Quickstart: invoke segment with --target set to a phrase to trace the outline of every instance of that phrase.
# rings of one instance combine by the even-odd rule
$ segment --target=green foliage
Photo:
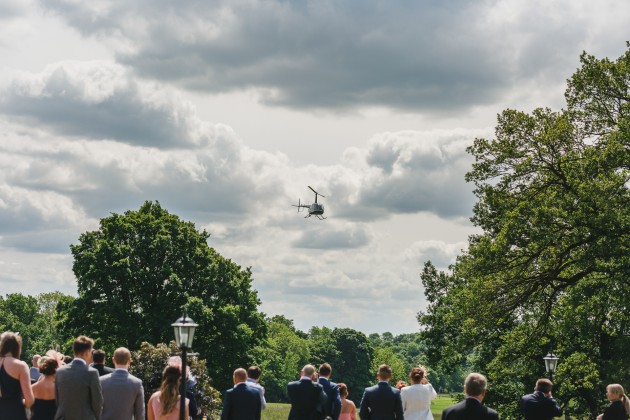
[[[251,270],[244,269],[220,255],[207,244],[208,232],[197,231],[193,223],[184,221],[169,213],[156,202],[145,202],[138,211],[127,211],[122,215],[114,214],[101,220],[99,230],[83,233],[79,239],[79,244],[70,246],[74,259],[73,270],[77,278],[79,297],[68,307],[61,327],[71,335],[84,334],[102,339],[101,345],[106,348],[122,346],[137,350],[142,342],[157,343],[170,341],[173,336],[171,325],[186,307],[189,315],[201,326],[196,330],[194,346],[206,361],[217,386],[224,388],[230,387],[232,370],[249,362],[248,352],[266,336],[265,322],[257,309],[260,302],[255,291],[251,289]]]
[[[581,58],[582,66],[569,80],[566,94],[568,109],[557,112],[538,108],[530,114],[514,110],[505,110],[499,115],[494,139],[477,139],[468,150],[476,160],[466,179],[475,184],[476,203],[472,220],[483,232],[470,238],[468,249],[447,272],[439,272],[428,262],[421,276],[430,305],[418,317],[426,340],[428,361],[448,370],[464,365],[487,374],[495,392],[490,393],[487,402],[501,408],[503,418],[517,418],[516,395],[531,391],[536,378],[543,375],[542,357],[552,345],[561,359],[557,376],[558,398],[576,415],[595,415],[601,407],[604,384],[612,382],[626,383],[630,378],[629,361],[623,356],[629,349],[630,267],[630,87],[630,48],[619,60],[597,59],[584,53]]]
[[[374,349],[374,355],[370,372],[377,372],[380,365],[385,364],[389,365],[392,369],[392,377],[390,383],[393,385],[401,380],[409,383],[408,372],[402,359],[389,347],[378,347]]]
[[[162,373],[170,356],[177,355],[182,355],[174,340],[167,345],[163,343],[153,346],[147,342],[142,343],[139,350],[132,353],[132,364],[130,368],[130,373],[142,380],[145,394],[145,402],[148,402],[151,395],[160,388]],[[222,405],[221,394],[212,387],[212,379],[208,376],[205,360],[194,357],[188,357],[187,361],[190,371],[197,381],[194,391],[198,407],[203,414],[207,415],[209,419],[219,419]]]

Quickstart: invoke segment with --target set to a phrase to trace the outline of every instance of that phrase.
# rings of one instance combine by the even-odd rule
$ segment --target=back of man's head
[[[303,376],[312,377],[315,372],[315,369],[313,365],[308,364],[304,366],[302,370],[302,374]]]
[[[476,397],[482,397],[487,387],[487,380],[485,376],[481,374],[477,373],[470,373],[465,380],[464,389],[467,396]]]
[[[94,363],[97,364],[103,364],[105,360],[105,353],[102,349],[97,349],[92,352],[92,358]]]
[[[535,391],[539,391],[544,393],[545,394],[549,394],[552,390],[552,383],[549,379],[545,378],[541,378],[537,380],[535,387]]]
[[[82,335],[76,338],[73,343],[73,351],[75,356],[83,355],[87,351],[91,352],[94,342],[91,338]]]
[[[124,347],[120,347],[115,350],[113,356],[113,360],[116,367],[123,367],[128,365],[131,360],[131,355],[130,351],[126,348]]]
[[[392,370],[390,366],[386,364],[383,364],[379,366],[378,374],[378,378],[382,381],[389,381],[391,378],[392,374]]]
[[[254,380],[258,380],[260,378],[261,374],[261,368],[257,366],[250,366],[247,371],[247,377]]]
[[[42,355],[36,354],[32,357],[32,366],[38,367],[38,363]]]
[[[325,364],[320,365],[319,370],[319,375],[327,378],[331,375],[332,371],[331,365],[327,363],[323,363]]]
[[[241,368],[237,368],[234,372],[233,376],[234,382],[235,384],[243,382],[245,382],[247,378],[247,373],[245,369]]]

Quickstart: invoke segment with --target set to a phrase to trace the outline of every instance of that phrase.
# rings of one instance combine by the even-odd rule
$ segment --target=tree
[[[73,334],[86,334],[100,339],[103,347],[111,349],[122,345],[137,350],[142,342],[157,343],[170,341],[173,335],[171,325],[186,307],[189,315],[200,325],[195,334],[194,346],[202,358],[208,361],[208,366],[215,379],[215,385],[224,388],[230,386],[233,367],[245,365],[250,360],[247,352],[265,337],[266,331],[263,317],[257,309],[260,303],[256,291],[251,289],[251,271],[241,267],[220,255],[206,243],[209,235],[206,231],[198,231],[192,222],[186,222],[169,213],[157,203],[147,201],[138,210],[117,214],[101,219],[99,230],[82,233],[78,244],[70,246],[74,259],[73,270],[77,279],[79,296],[65,315],[63,327]]]
[[[404,363],[398,355],[394,353],[391,347],[386,346],[384,347],[380,347],[374,348],[374,354],[370,371],[373,372],[377,372],[380,365],[385,364],[389,365],[392,370],[392,375],[390,383],[393,385],[399,381],[409,382],[409,378],[408,376],[409,372],[406,368]]]
[[[477,139],[468,150],[476,160],[465,179],[475,184],[476,203],[472,220],[483,232],[470,238],[468,249],[447,272],[438,272],[427,262],[422,276],[430,306],[418,316],[431,360],[452,367],[472,360],[471,368],[484,370],[496,387],[489,397],[509,419],[517,414],[515,395],[532,389],[535,378],[543,375],[541,357],[553,345],[564,366],[558,370],[556,396],[579,415],[595,415],[602,406],[603,384],[630,380],[630,367],[624,355],[629,349],[630,269],[630,192],[630,49],[616,61],[581,55],[581,67],[569,80],[566,95],[568,108],[559,112],[538,108],[530,114],[514,110],[505,110],[499,115],[494,139]],[[598,372],[584,384],[568,370],[568,366],[578,369],[577,360],[592,360],[588,367]]]

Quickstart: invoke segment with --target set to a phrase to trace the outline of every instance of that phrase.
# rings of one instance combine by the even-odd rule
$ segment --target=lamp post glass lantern
[[[560,359],[552,352],[554,351],[550,351],[550,353],[546,355],[543,359],[545,363],[545,367],[548,374],[549,373],[551,379],[553,378],[553,374],[556,370],[558,361]]]
[[[184,313],[172,326],[174,329],[175,339],[182,352],[181,359],[182,360],[181,367],[180,392],[180,420],[186,420],[185,415],[186,386],[187,350],[191,349],[195,330],[198,325],[190,318]]]

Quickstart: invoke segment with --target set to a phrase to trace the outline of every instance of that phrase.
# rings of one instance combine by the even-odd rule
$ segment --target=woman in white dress
[[[422,366],[411,370],[409,377],[413,385],[405,387],[401,389],[401,394],[403,406],[404,420],[433,420],[433,416],[431,412],[431,400],[436,398],[437,394],[426,378],[426,369]]]

